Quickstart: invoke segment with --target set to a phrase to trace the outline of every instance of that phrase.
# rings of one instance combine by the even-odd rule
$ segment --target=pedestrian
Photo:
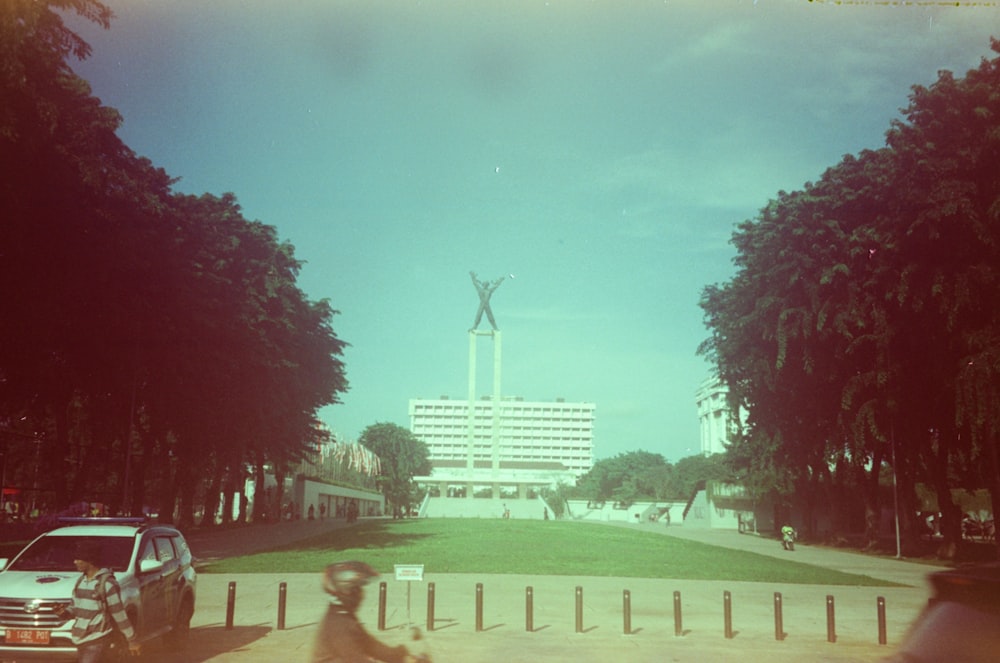
[[[61,609],[60,615],[70,614],[74,619],[71,632],[71,639],[78,649],[79,663],[101,663],[123,658],[127,641],[128,654],[138,655],[140,648],[120,594],[120,588],[112,572],[101,565],[101,551],[99,542],[85,540],[78,545],[74,557],[74,564],[81,575],[74,588],[71,607]]]
[[[411,655],[405,646],[390,647],[369,634],[357,619],[356,613],[364,597],[364,586],[379,574],[367,564],[357,561],[347,561],[330,564],[324,571],[322,583],[324,591],[330,595],[329,608],[320,623],[311,663],[333,663],[363,661],[383,661],[387,663],[418,663],[428,659]]]

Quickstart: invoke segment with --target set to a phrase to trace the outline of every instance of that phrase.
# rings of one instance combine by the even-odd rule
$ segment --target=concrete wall
[[[567,500],[568,517],[578,520],[609,521],[644,523],[654,519],[658,522],[667,522],[667,515],[662,510],[669,509],[670,519],[671,524],[682,524],[682,514],[685,502],[637,502],[626,508],[616,508],[613,502],[593,503],[586,500]]]

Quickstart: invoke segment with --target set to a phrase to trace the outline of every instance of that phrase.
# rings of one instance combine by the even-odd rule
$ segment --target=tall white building
[[[700,424],[700,437],[701,453],[706,456],[716,453],[723,453],[728,445],[731,435],[736,431],[736,420],[730,411],[727,399],[728,393],[728,387],[717,377],[709,377],[702,382],[695,394],[695,398]]]
[[[488,397],[474,401],[472,409],[468,399],[453,400],[444,397],[437,399],[413,399],[408,403],[412,434],[428,445],[433,472],[431,476],[417,478],[422,482],[439,485],[445,495],[449,487],[493,486],[495,493],[499,486],[516,487],[522,495],[528,487],[553,486],[561,481],[571,483],[593,467],[593,438],[596,407],[594,403],[555,401],[527,401],[519,397],[508,397],[497,400]]]

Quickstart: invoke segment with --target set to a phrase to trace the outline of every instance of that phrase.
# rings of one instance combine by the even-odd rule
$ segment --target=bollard
[[[831,643],[836,642],[835,623],[835,616],[834,595],[826,595],[826,602],[827,624],[827,641]]]
[[[682,622],[682,618],[681,595],[679,591],[674,591],[673,594],[674,616],[674,631],[675,637],[680,637],[683,635]]]
[[[279,585],[277,627],[278,630],[285,630],[285,623],[287,596],[287,583],[282,581]]]
[[[623,633],[626,635],[631,635],[632,631],[631,624],[631,598],[630,591],[626,589],[623,592]]]
[[[236,595],[236,581],[231,581],[228,586],[228,592],[226,618],[226,624],[225,626],[226,630],[232,630],[233,628],[235,607]]]
[[[724,633],[726,639],[733,639],[732,618],[732,602],[731,593],[728,591],[724,591]]]
[[[884,596],[878,596],[877,599],[878,635],[878,645],[887,645],[886,612],[886,604]]]
[[[482,583],[477,583],[475,589],[476,593],[475,598],[475,631],[480,633],[483,629],[483,587]]]
[[[427,599],[427,617],[426,630],[431,633],[434,629],[435,619],[434,613],[435,607],[435,582],[428,582]]]
[[[378,614],[377,627],[380,632],[386,629],[386,599],[387,585],[385,581],[379,583],[379,595]]]
[[[780,592],[774,592],[774,599],[775,621],[775,639],[779,641],[784,640],[782,605],[782,596]]]
[[[526,586],[526,613],[525,628],[527,632],[533,632],[533,586]]]
[[[583,633],[583,590],[582,586],[577,586],[575,592],[576,597],[575,616],[575,633]]]

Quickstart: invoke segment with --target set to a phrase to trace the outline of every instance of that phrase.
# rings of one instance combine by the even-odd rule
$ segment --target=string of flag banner
[[[366,447],[357,443],[344,443],[338,442],[332,446],[331,453],[333,458],[341,462],[346,462],[349,468],[370,476],[378,476],[381,472],[381,463],[379,457]]]

